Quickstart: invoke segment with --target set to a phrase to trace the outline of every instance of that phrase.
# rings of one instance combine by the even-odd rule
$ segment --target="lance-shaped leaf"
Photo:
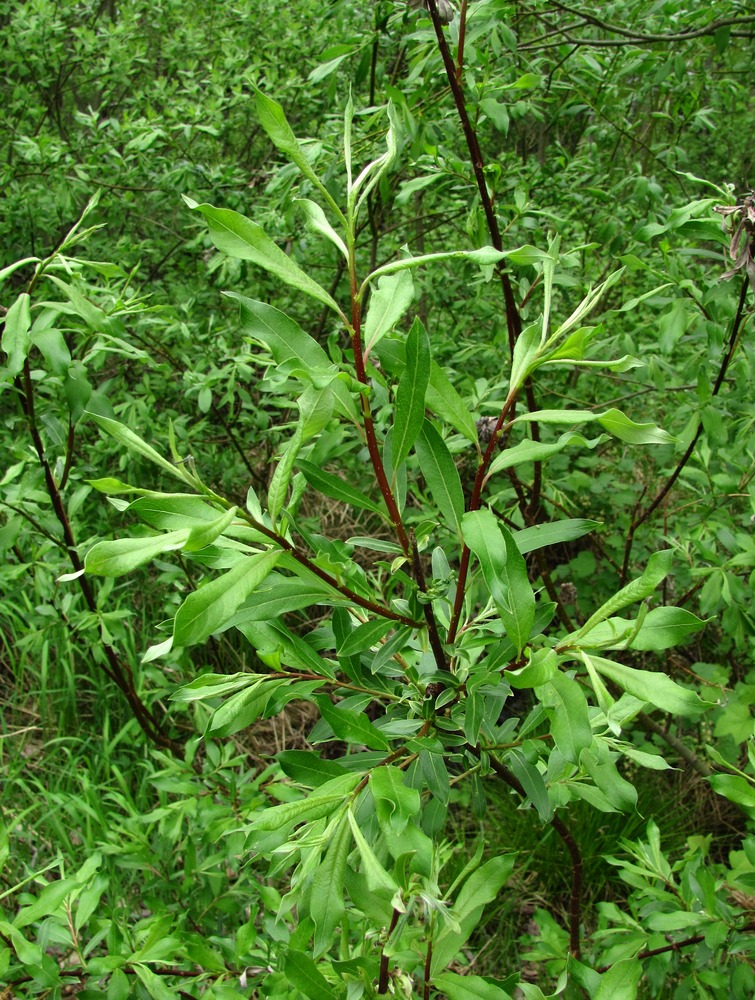
[[[587,439],[582,435],[575,432],[568,432],[561,435],[556,442],[541,442],[527,439],[520,442],[516,445],[501,452],[491,463],[488,474],[492,475],[505,469],[527,462],[542,462],[561,451],[568,446],[577,445],[591,450],[606,439],[604,434],[592,439]]]
[[[264,676],[254,679],[252,674],[252,679],[243,690],[237,692],[230,697],[214,712],[207,727],[207,734],[226,737],[234,734],[249,726],[264,714],[268,704],[279,688],[291,685],[291,680],[287,678]]]
[[[523,413],[515,419],[514,423],[532,421],[540,423],[573,424],[596,421],[612,435],[627,443],[639,445],[644,444],[669,444],[674,442],[674,438],[667,432],[651,423],[640,424],[633,421],[621,411],[614,407],[602,413],[588,410],[545,410]]]
[[[250,831],[267,832],[289,828],[299,822],[310,821],[330,815],[343,805],[346,799],[363,777],[358,773],[348,773],[329,780],[309,793],[306,798],[269,807],[255,814],[250,825]]]
[[[317,464],[298,458],[295,465],[301,470],[308,483],[324,495],[359,508],[371,511],[379,514],[383,512],[380,506],[340,477],[322,470]]]
[[[524,328],[517,339],[514,349],[509,385],[509,394],[521,387],[529,376],[537,367],[541,350],[541,336],[540,329],[536,323]]]
[[[310,956],[303,952],[289,948],[286,953],[283,969],[286,978],[293,988],[309,1000],[341,1000],[343,993],[336,991],[318,969],[317,965]]]
[[[696,693],[684,688],[662,672],[655,672],[634,668],[594,655],[590,655],[590,662],[596,671],[613,682],[625,691],[637,698],[672,714],[685,716],[698,714],[709,707]]]
[[[476,425],[472,415],[444,371],[435,361],[431,362],[430,378],[426,394],[426,405],[443,420],[476,446],[478,442],[478,437]]]
[[[366,356],[375,346],[401,319],[413,301],[414,289],[412,275],[407,269],[396,274],[388,275],[381,278],[370,299],[367,315],[362,328],[362,335]]]
[[[234,506],[206,524],[198,525],[191,528],[189,537],[184,547],[184,551],[197,551],[209,545],[224,533],[232,523],[238,509]]]
[[[319,708],[323,718],[331,728],[336,737],[350,744],[362,744],[370,749],[379,750],[389,750],[389,742],[383,734],[363,713],[333,705],[327,697],[321,696],[316,699]]]
[[[514,532],[512,536],[517,547],[522,555],[540,548],[577,539],[599,527],[602,522],[580,518],[534,525]]]
[[[354,840],[362,860],[362,870],[366,878],[368,889],[373,893],[382,893],[392,897],[399,889],[398,885],[393,878],[380,862],[361,831],[352,809],[348,810],[348,818]]]
[[[348,815],[344,814],[339,819],[324,858],[316,870],[312,881],[310,900],[310,915],[315,923],[314,946],[314,957],[322,955],[331,945],[335,932],[345,911],[344,894],[344,884],[347,860],[351,847],[351,827],[348,820]]]
[[[555,672],[548,681],[555,699],[555,705],[551,717],[551,732],[555,744],[566,760],[577,764],[582,750],[590,747],[593,738],[588,713],[587,701],[579,683],[562,672]]]
[[[174,624],[174,640],[177,645],[188,646],[201,642],[226,624],[232,617],[239,607],[270,573],[281,555],[280,551],[267,551],[243,558],[236,566],[189,595],[176,613]]]
[[[652,554],[642,575],[622,588],[598,609],[581,628],[567,637],[563,645],[576,646],[583,645],[582,641],[595,626],[626,606],[649,597],[657,588],[670,571],[673,557],[670,548]],[[585,643],[589,649],[589,641]]]
[[[212,673],[204,674],[179,688],[170,695],[170,700],[183,703],[217,698],[217,697],[235,692],[249,685],[255,676],[247,672],[238,672],[231,675],[214,674]]]
[[[450,1000],[511,1000],[511,995],[500,986],[480,976],[467,974],[463,975],[451,972],[444,972],[433,976],[433,986],[441,991]]]
[[[326,290],[311,278],[255,223],[235,211],[216,208],[208,204],[198,204],[191,199],[185,198],[189,207],[200,212],[205,218],[208,224],[210,236],[216,248],[232,257],[253,262],[290,286],[322,303],[341,315],[339,306]]]
[[[319,186],[321,183],[311,166],[286,118],[283,108],[274,100],[255,88],[255,104],[260,123],[275,146],[289,158],[297,166],[304,176]]]
[[[98,542],[90,549],[85,558],[85,570],[90,574],[111,577],[118,577],[130,572],[164,552],[171,551],[183,548],[189,537],[191,531],[187,528],[158,535]]]
[[[245,331],[248,335],[266,346],[277,364],[293,372],[304,372],[313,384],[332,375],[333,367],[331,360],[319,343],[286,314],[266,303],[231,292],[224,293],[239,303]],[[357,409],[346,385],[336,378],[330,384],[342,413],[350,419],[357,421]]]
[[[445,372],[436,362],[431,360],[430,365],[430,377],[426,392],[426,406],[476,446],[478,442],[478,435],[475,421],[471,413]],[[406,363],[406,346],[404,341],[394,337],[383,340],[377,352],[384,370],[396,378],[400,376]]]
[[[278,753],[276,757],[284,773],[294,781],[310,788],[315,788],[335,777],[341,776],[346,773],[344,768],[336,761],[324,759],[314,751],[302,750],[286,750]]]
[[[352,630],[339,646],[338,651],[339,658],[343,656],[347,657],[370,650],[374,645],[378,645],[380,641],[394,626],[394,622],[384,619],[378,619],[361,624]]]
[[[348,258],[348,250],[342,239],[330,223],[320,205],[309,199],[296,199],[297,204],[301,205],[306,216],[308,225],[315,231],[323,235],[337,247],[344,257]]]
[[[581,768],[588,773],[599,790],[603,793],[610,804],[619,811],[626,812],[634,810],[637,804],[637,792],[633,785],[619,773],[614,760],[617,755],[611,755],[604,743],[596,743],[595,750],[584,748],[581,754],[580,761]]]
[[[432,962],[431,968],[434,982],[436,973],[444,969],[454,958],[478,924],[485,906],[496,899],[500,891],[510,876],[517,856],[513,853],[492,858],[472,873],[463,885],[450,911],[450,920],[440,925],[442,929],[433,945]]]
[[[297,455],[304,442],[304,436],[301,421],[297,426],[293,436],[286,443],[284,451],[277,464],[268,489],[268,508],[274,525],[285,503]]]
[[[30,307],[31,300],[29,294],[25,292],[20,294],[8,310],[5,319],[1,343],[2,349],[8,356],[7,365],[8,373],[12,376],[17,375],[22,369],[30,347],[31,312]]]
[[[422,430],[415,443],[417,457],[430,494],[442,516],[461,538],[461,520],[464,510],[464,498],[459,474],[449,450],[439,433],[429,421],[425,420]]]
[[[465,542],[479,560],[485,582],[498,610],[507,635],[515,646],[518,655],[529,639],[535,616],[535,598],[528,576],[525,562],[515,543],[511,533],[503,527],[489,510],[479,510],[466,513],[461,524]]]
[[[373,769],[370,776],[370,789],[374,799],[379,823],[387,837],[401,834],[411,819],[419,813],[421,805],[420,793],[417,789],[409,787],[405,782],[405,774],[395,766],[387,765]]]
[[[425,418],[425,397],[430,377],[430,345],[427,332],[418,317],[414,322],[407,337],[406,348],[406,365],[397,387],[394,425],[392,436],[392,452],[391,457],[394,470],[398,468],[408,455],[422,428]]]
[[[201,529],[214,523],[218,516],[218,512],[205,498],[192,494],[151,493],[130,503],[127,508],[129,512],[137,515],[141,521],[161,531],[174,531],[182,528]]]
[[[675,607],[660,607],[649,611],[641,621],[612,617],[599,624],[580,640],[583,648],[628,648],[652,651],[660,651],[674,646],[685,641],[688,637],[701,629],[706,623],[687,610]]]
[[[115,439],[137,453],[148,459],[173,476],[185,482],[185,478],[182,468],[176,466],[166,459],[140,437],[123,424],[113,419],[90,411],[88,414],[98,425]]]
[[[527,759],[521,750],[516,749],[510,751],[506,761],[511,771],[521,784],[527,797],[537,810],[540,820],[544,823],[549,822],[553,815],[554,807],[548,796],[548,790],[543,776],[535,764]]]
[[[339,604],[339,595],[326,584],[314,578],[308,579],[293,579],[273,573],[265,580],[264,586],[255,591],[252,595],[238,610],[228,623],[228,627],[237,627],[246,622],[261,622],[270,621],[285,613],[317,605],[333,606]]]

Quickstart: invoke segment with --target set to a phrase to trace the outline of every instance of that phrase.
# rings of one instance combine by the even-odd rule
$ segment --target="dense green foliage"
[[[0,717],[0,997],[283,998],[519,998],[751,997],[755,992],[755,581],[752,304],[755,293],[755,201],[750,144],[755,10],[742,0],[700,7],[678,1],[605,4],[468,0],[200,4],[190,0],[0,3],[7,84],[0,120],[3,465],[0,469],[0,672],[5,690]]]

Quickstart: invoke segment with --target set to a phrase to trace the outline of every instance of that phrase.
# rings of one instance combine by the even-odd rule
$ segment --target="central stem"
[[[372,466],[398,540],[404,554],[408,558],[412,557],[409,537],[405,527],[394,495],[389,483],[382,460],[377,440],[368,397],[366,393],[361,393],[360,397],[365,437]],[[351,239],[349,247],[349,267],[352,310],[352,344],[356,377],[359,382],[366,386],[370,385],[366,373],[361,332],[361,301],[359,296],[354,243]]]

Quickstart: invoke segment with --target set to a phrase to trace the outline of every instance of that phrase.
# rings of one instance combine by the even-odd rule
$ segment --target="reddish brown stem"
[[[394,495],[387,478],[378,445],[368,399],[366,393],[360,394],[364,430],[371,463],[398,540],[407,559],[411,556],[410,542]],[[358,381],[367,386],[369,382],[366,373],[361,334],[361,306],[358,295],[355,266],[352,258],[350,270],[352,309],[352,344],[356,377]]]
[[[377,991],[378,995],[383,995],[388,992],[389,980],[389,959],[385,952],[384,947],[381,954],[380,962],[379,979]],[[400,915],[398,910],[394,908],[388,932],[388,940],[395,929]]]
[[[504,424],[515,403],[516,394],[511,394],[507,399],[500,413],[486,450],[478,467],[472,493],[468,507],[469,512],[479,509],[483,485]],[[459,572],[452,616],[447,639],[448,643],[452,643],[455,639],[457,632],[462,608],[470,557],[469,548],[465,545],[462,550]]]

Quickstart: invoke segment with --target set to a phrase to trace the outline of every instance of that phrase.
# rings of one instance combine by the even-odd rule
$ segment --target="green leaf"
[[[32,344],[39,350],[50,368],[51,372],[55,375],[65,376],[71,363],[71,353],[65,338],[60,331],[49,327],[36,333],[32,329],[31,340]]]
[[[707,780],[716,792],[745,809],[751,816],[755,814],[755,786],[743,776],[730,774],[714,774],[708,776]]]
[[[316,752],[304,750],[287,750],[277,753],[276,758],[285,774],[293,780],[310,788],[318,787],[330,779],[346,773],[343,768],[338,762],[321,758]]]
[[[28,293],[22,292],[7,311],[4,321],[4,326],[1,343],[2,349],[8,355],[7,368],[10,376],[15,376],[22,370],[30,347],[31,312],[30,307],[31,299]]]
[[[305,953],[289,948],[286,953],[283,969],[286,978],[292,986],[310,1000],[339,1000],[341,994],[336,992],[319,970],[315,962]]]
[[[631,648],[639,650],[649,650],[660,651],[682,643],[691,635],[702,629],[706,623],[687,610],[676,607],[659,607],[648,612],[639,631],[631,643]]]
[[[280,104],[255,87],[255,104],[258,117],[263,128],[275,146],[289,158],[299,169],[303,175],[320,187],[321,183],[310,164],[286,118],[284,111]]]
[[[104,430],[120,443],[151,461],[176,478],[185,482],[185,478],[180,468],[171,463],[126,426],[111,418],[89,411],[88,415]]]
[[[464,710],[464,732],[467,742],[472,746],[477,746],[480,730],[484,717],[484,699],[482,695],[479,691],[472,691],[462,703]]]
[[[522,786],[529,800],[535,807],[542,822],[549,822],[552,817],[554,809],[549,800],[547,788],[543,776],[534,764],[527,760],[523,753],[519,749],[510,751],[507,761],[512,772]]]
[[[497,985],[480,976],[474,975],[462,975],[450,972],[444,972],[433,976],[433,986],[443,992],[449,1000],[511,1000],[510,994]]]
[[[228,209],[219,209],[207,204],[198,204],[190,199],[185,199],[190,208],[200,212],[207,221],[211,238],[216,248],[231,257],[250,261],[264,269],[286,284],[322,303],[341,315],[339,306],[326,290],[311,278],[255,223],[236,212]]]
[[[544,410],[521,413],[513,423],[536,421],[540,423],[566,424],[571,425],[579,423],[597,421],[609,433],[623,441],[633,444],[668,444],[674,442],[674,438],[665,431],[650,423],[644,424],[635,423],[620,410],[613,408],[602,413],[588,410]]]
[[[313,955],[321,956],[331,945],[335,932],[345,911],[344,886],[347,859],[351,849],[351,827],[347,814],[340,816],[335,830],[331,834],[330,842],[325,856],[316,870],[312,881],[310,900],[310,914],[315,924]]]
[[[698,714],[709,707],[697,694],[683,687],[664,674],[630,667],[598,656],[590,655],[590,661],[596,670],[633,696],[672,714],[685,716]]]
[[[190,682],[176,689],[170,696],[170,700],[183,703],[213,699],[247,687],[255,675],[244,671],[229,675],[209,673],[201,675]]]
[[[381,507],[342,478],[325,471],[315,464],[298,457],[295,465],[301,470],[308,483],[324,495],[359,508],[382,514]]]
[[[219,577],[189,594],[176,613],[174,625],[174,641],[176,645],[185,646],[197,644],[222,627],[230,619],[240,606],[268,575],[280,557],[280,551],[267,551],[243,558],[238,564]]]
[[[642,576],[622,588],[594,613],[582,627],[567,637],[563,645],[582,645],[582,640],[596,625],[624,607],[646,598],[653,594],[659,585],[671,570],[673,556],[670,548],[651,554]]]
[[[337,738],[352,744],[362,744],[370,749],[377,750],[389,750],[389,743],[386,738],[363,713],[358,712],[336,706],[326,697],[318,697],[316,700],[322,716],[331,728]]]
[[[463,516],[462,526],[465,542],[480,562],[485,582],[498,610],[507,635],[515,646],[518,655],[529,639],[535,616],[535,598],[527,573],[526,564],[509,531],[503,527],[488,509],[469,512]]]
[[[362,624],[353,629],[338,648],[338,655],[347,657],[356,654],[369,651],[373,645],[378,645],[380,641],[395,625],[392,621],[384,619],[377,619]]]
[[[198,551],[214,542],[233,522],[238,508],[233,505],[231,508],[206,524],[199,525],[191,528],[189,537],[184,547],[184,551]]]
[[[444,805],[448,805],[450,798],[450,781],[446,765],[442,753],[437,753],[422,749],[420,753],[420,762],[423,778],[428,788],[437,799]]]
[[[514,349],[509,384],[509,393],[519,389],[537,366],[541,345],[541,332],[538,324],[532,324],[523,330],[517,339]]]
[[[620,410],[613,408],[597,415],[598,422],[611,434],[620,440],[630,444],[669,444],[674,442],[674,438],[667,432],[651,423],[640,424],[633,421]]]
[[[478,446],[478,435],[474,418],[442,368],[436,362],[431,361],[429,382],[426,393],[426,405],[444,421],[460,433],[476,447]]]
[[[200,531],[214,523],[218,517],[218,511],[203,498],[194,494],[160,494],[154,493],[147,496],[143,496],[129,504],[128,511],[137,515],[139,519],[154,528],[164,531],[187,529]]]
[[[610,969],[601,975],[599,985],[594,995],[594,1000],[636,1000],[638,993],[638,987],[643,971],[641,962],[636,958],[619,960],[613,964]]]
[[[371,296],[367,313],[362,329],[362,336],[365,347],[365,357],[379,342],[401,319],[413,301],[414,295],[414,286],[410,271],[404,270],[397,274],[382,276]]]
[[[235,693],[214,711],[207,728],[207,734],[226,737],[241,731],[249,726],[264,714],[268,704],[280,687],[291,685],[291,680],[287,678],[248,675],[250,679],[244,689]]]
[[[583,748],[579,761],[581,767],[592,779],[595,785],[603,794],[611,805],[617,810],[623,812],[632,812],[637,806],[637,792],[632,784],[619,774],[615,763],[604,744],[596,744],[600,749],[599,754]]]
[[[326,584],[316,579],[293,579],[273,573],[265,581],[264,586],[254,592],[229,621],[228,627],[236,627],[247,622],[262,622],[274,619],[287,612],[294,611],[320,604],[330,606],[340,604],[338,594]]]
[[[394,424],[392,438],[392,464],[395,472],[408,455],[422,428],[425,418],[425,398],[430,376],[430,345],[427,332],[418,317],[414,322],[407,337],[406,348],[406,366],[397,388]]]
[[[421,803],[419,791],[406,785],[404,772],[391,765],[373,768],[370,777],[370,790],[374,798],[379,824],[389,838],[394,834],[401,834],[411,819],[419,814]]]
[[[145,537],[120,539],[96,543],[85,556],[85,571],[90,574],[111,577],[118,577],[130,572],[153,559],[162,553],[183,548],[191,534],[189,528]]]
[[[249,641],[262,661],[276,669],[280,669],[281,664],[299,670],[335,680],[334,665],[321,654],[317,653],[310,645],[279,621],[244,621],[237,622],[236,627]]]
[[[225,294],[239,303],[242,321],[247,335],[265,345],[278,365],[294,372],[302,371],[313,381],[337,373],[329,357],[316,340],[302,329],[296,322],[276,308],[265,303],[231,292]],[[353,421],[357,421],[357,410],[347,387],[343,382],[336,379],[330,384],[339,404],[340,412]]]
[[[522,555],[538,549],[560,543],[574,540],[596,529],[602,522],[581,518],[539,524],[513,532],[512,537],[517,548]]]
[[[511,686],[516,689],[524,689],[538,687],[548,682],[558,671],[558,657],[553,649],[541,648],[533,651],[530,660],[522,667],[506,671],[506,679]]]
[[[467,940],[478,924],[485,906],[496,898],[512,872],[516,858],[516,854],[507,854],[492,858],[471,874],[464,883],[450,911],[450,915],[457,924],[456,930],[451,923],[445,924],[434,943],[432,961],[432,974],[434,980],[437,971],[447,967]]]
[[[321,206],[310,199],[296,199],[296,203],[302,206],[306,215],[308,224],[313,230],[323,235],[337,247],[344,257],[348,258],[348,250],[342,239],[329,222]]]
[[[551,733],[555,744],[566,760],[576,764],[579,760],[582,750],[591,746],[593,737],[589,718],[587,701],[579,683],[562,672],[557,672],[547,681],[555,694],[556,705],[551,711]]]
[[[285,444],[283,453],[276,466],[268,488],[268,508],[274,526],[287,500],[289,487],[293,473],[293,467],[300,449],[304,443],[303,423],[299,422],[292,437]]]
[[[41,258],[35,257],[29,257],[16,261],[0,270],[0,282],[3,281],[17,270],[31,263],[39,263]]]
[[[361,773],[348,773],[332,779],[310,792],[306,798],[266,808],[255,814],[250,825],[251,830],[265,832],[275,831],[290,827],[300,822],[311,821],[330,815],[344,804],[350,794],[362,779]]]
[[[166,985],[164,979],[151,970],[147,965],[135,962],[133,965],[133,970],[146,989],[151,999],[152,1000],[178,1000],[179,993],[171,989]]]
[[[75,879],[58,879],[44,886],[39,895],[31,904],[21,907],[13,920],[13,926],[18,929],[28,926],[56,912],[65,898],[78,888],[80,883]]]
[[[575,432],[568,432],[560,436],[557,442],[545,443],[527,439],[510,448],[505,449],[491,463],[489,471],[490,475],[526,462],[542,462],[561,451],[568,446],[578,445],[592,450],[606,438],[602,435],[593,439],[588,439]]]
[[[442,515],[461,538],[461,521],[464,511],[464,499],[460,478],[452,457],[445,443],[436,429],[429,421],[425,420],[422,430],[415,443],[421,471],[427,485],[428,491]]]
[[[393,878],[379,861],[365,838],[351,809],[348,810],[348,818],[354,840],[362,861],[362,870],[365,876],[370,893],[381,893],[391,896],[398,892],[399,886]]]

